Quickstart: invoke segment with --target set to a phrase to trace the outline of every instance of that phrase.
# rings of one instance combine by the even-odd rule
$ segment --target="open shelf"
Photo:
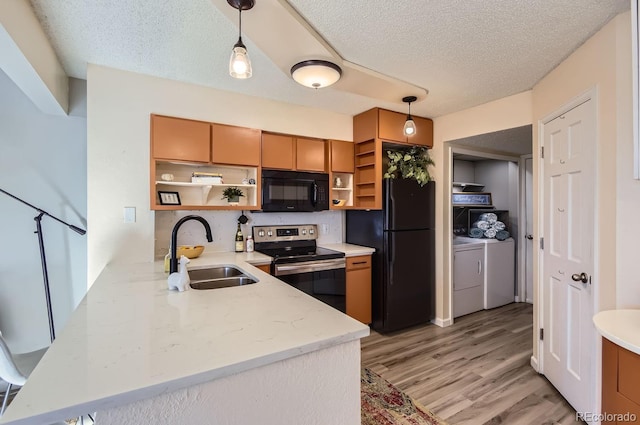
[[[353,192],[353,173],[333,172],[332,177],[334,185],[331,189],[331,209],[339,209],[351,207],[354,205],[352,192]],[[338,205],[334,204],[334,200],[343,201],[343,205]],[[337,179],[341,181],[340,187],[336,187]]]
[[[155,189],[155,202],[152,202],[152,208],[158,210],[187,210],[210,209],[259,209],[259,184],[249,184],[245,182],[251,179],[259,183],[259,167],[237,166],[227,166],[214,164],[202,165],[155,160],[155,175],[152,184]],[[221,174],[224,183],[190,182],[193,172],[205,172]],[[158,191],[165,191],[178,192],[181,205],[161,205],[158,198]],[[229,204],[222,194],[225,189],[231,187],[236,187],[242,190],[244,196],[240,197],[238,203]],[[162,180],[162,174],[171,174],[174,179],[170,181]]]
[[[180,186],[189,187],[212,186],[227,187],[250,188],[254,188],[257,186],[254,184],[227,184],[221,183],[223,184],[201,183],[186,182],[164,181],[156,181],[156,185]]]

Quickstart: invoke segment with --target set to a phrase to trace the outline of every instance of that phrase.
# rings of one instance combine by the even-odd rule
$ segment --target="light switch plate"
[[[124,223],[135,223],[136,219],[136,208],[134,207],[124,207],[124,214],[123,212],[124,219]]]

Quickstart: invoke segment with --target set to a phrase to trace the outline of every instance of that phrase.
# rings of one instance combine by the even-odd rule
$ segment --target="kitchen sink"
[[[239,276],[247,276],[242,270],[231,266],[218,266],[204,269],[189,270],[189,276],[192,282],[215,279],[232,277]]]
[[[250,277],[246,276],[237,276],[233,277],[223,278],[193,282],[190,283],[191,288],[198,290],[202,290],[215,289],[238,286],[246,285],[256,283],[256,281]]]
[[[253,278],[245,274],[242,270],[231,266],[218,266],[213,268],[189,270],[190,284],[191,288],[198,290],[214,289],[238,286],[251,284],[258,282]]]

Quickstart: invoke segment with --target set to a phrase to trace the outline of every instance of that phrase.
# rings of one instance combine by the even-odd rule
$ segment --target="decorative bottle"
[[[244,238],[242,232],[240,223],[238,223],[236,235],[235,240],[235,252],[243,252],[244,250]]]
[[[246,251],[249,252],[253,252],[254,250],[254,241],[251,235],[250,234],[247,238],[246,245]]]

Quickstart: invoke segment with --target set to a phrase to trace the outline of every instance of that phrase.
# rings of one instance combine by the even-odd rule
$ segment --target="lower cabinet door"
[[[370,324],[372,320],[372,302],[371,291],[372,287],[371,272],[371,256],[347,257],[346,284],[346,314],[355,319],[365,324]]]

